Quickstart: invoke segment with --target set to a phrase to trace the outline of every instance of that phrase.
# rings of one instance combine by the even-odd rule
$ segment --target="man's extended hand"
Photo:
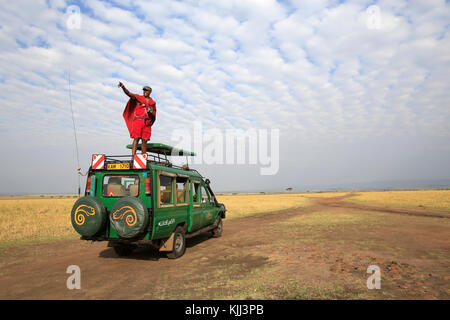
[[[130,97],[130,98],[134,100],[135,98],[135,96],[126,89],[124,85],[120,82],[119,81],[118,87],[122,88],[125,94]]]

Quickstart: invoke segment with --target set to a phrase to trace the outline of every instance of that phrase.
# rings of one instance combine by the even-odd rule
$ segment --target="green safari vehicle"
[[[210,186],[210,181],[194,170],[185,165],[181,167],[174,165],[168,160],[168,156],[195,156],[195,153],[179,149],[161,143],[147,143],[147,154],[119,156],[94,155],[87,177],[85,195],[76,201],[71,212],[71,221],[74,228],[81,236],[81,240],[108,241],[108,246],[113,248],[119,256],[130,255],[135,247],[142,245],[149,245],[166,252],[168,257],[173,259],[183,256],[186,248],[186,238],[192,237],[204,232],[212,232],[213,237],[220,237],[223,229],[222,221],[225,217],[226,210],[224,205],[218,202]]]

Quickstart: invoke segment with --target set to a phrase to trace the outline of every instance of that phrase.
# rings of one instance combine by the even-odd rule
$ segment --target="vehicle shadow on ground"
[[[112,247],[108,247],[104,250],[99,253],[99,258],[114,259],[133,259],[138,260],[157,261],[160,259],[168,259],[166,252],[161,252],[154,248],[150,246],[139,246],[128,256],[121,256],[117,255]],[[210,232],[206,232],[193,237],[186,240],[186,251],[190,248],[194,247],[212,238],[212,234]]]

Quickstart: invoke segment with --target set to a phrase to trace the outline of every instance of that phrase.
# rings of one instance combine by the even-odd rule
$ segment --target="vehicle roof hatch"
[[[147,143],[147,152],[164,155],[167,156],[196,156],[195,152],[188,151],[181,149],[175,148],[175,147],[160,143]],[[141,150],[142,146],[142,144],[138,144],[137,149],[137,150]],[[130,144],[125,147],[132,150],[132,145]]]

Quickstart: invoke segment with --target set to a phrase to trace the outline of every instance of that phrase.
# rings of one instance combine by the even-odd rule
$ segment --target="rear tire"
[[[132,253],[134,248],[130,246],[121,245],[119,246],[115,246],[113,247],[115,252],[118,256],[128,256]]]
[[[177,227],[174,233],[173,246],[173,250],[166,255],[170,259],[176,259],[184,255],[186,249],[186,245],[185,232],[183,228],[179,227]]]
[[[217,218],[219,219],[217,226],[217,227],[212,230],[212,234],[214,238],[218,238],[221,237],[223,229],[223,224],[222,219],[221,217]]]

